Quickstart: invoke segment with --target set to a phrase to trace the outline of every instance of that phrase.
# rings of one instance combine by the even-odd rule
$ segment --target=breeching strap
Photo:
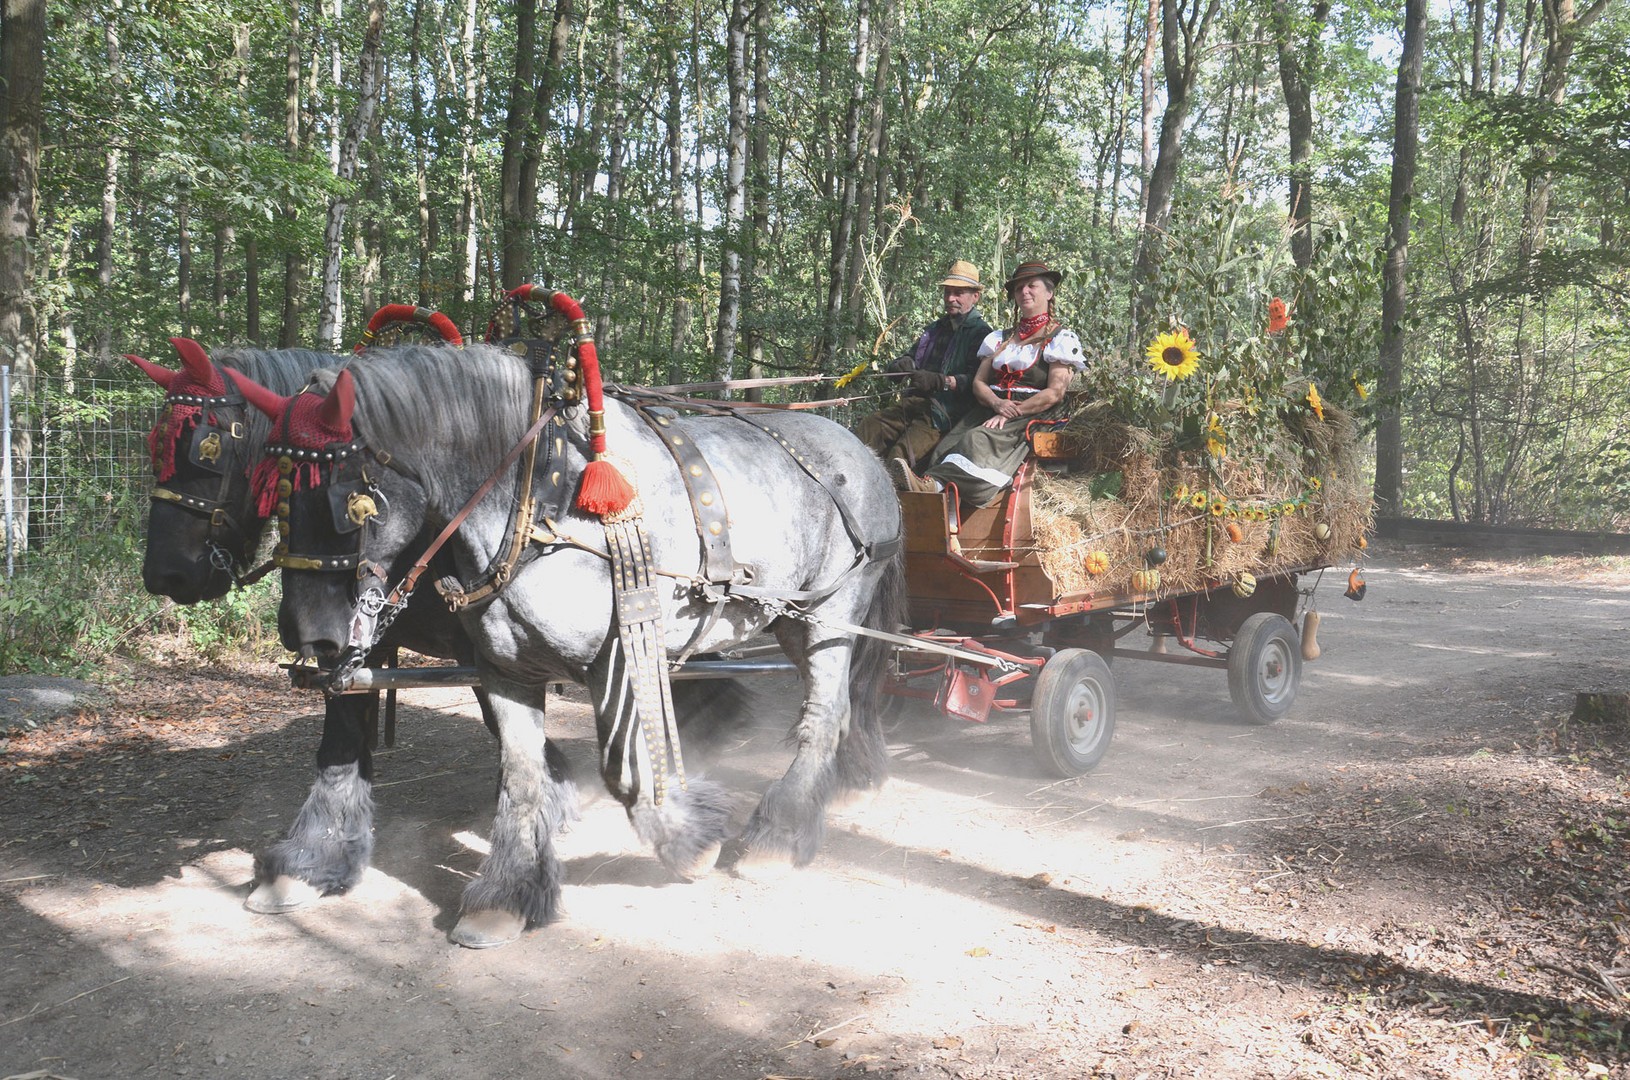
[[[522,453],[534,444],[539,434],[555,415],[557,410],[553,405],[542,411],[538,418],[483,484],[441,531],[390,594],[387,603],[397,605],[405,603],[416,587],[418,581],[434,556],[493,488],[501,477],[513,466]]]

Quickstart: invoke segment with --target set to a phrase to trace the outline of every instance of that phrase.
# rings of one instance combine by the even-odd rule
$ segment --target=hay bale
[[[1131,593],[1131,575],[1145,566],[1145,553],[1158,545],[1168,554],[1160,568],[1162,593],[1195,590],[1247,571],[1261,578],[1306,566],[1341,562],[1356,554],[1358,541],[1371,530],[1373,508],[1357,452],[1357,424],[1349,413],[1327,404],[1325,422],[1299,411],[1286,417],[1286,425],[1256,447],[1236,443],[1219,463],[1203,453],[1174,452],[1153,432],[1119,421],[1101,402],[1083,409],[1064,430],[1076,453],[1072,475],[1038,474],[1032,492],[1032,522],[1038,557],[1057,593]],[[1095,497],[1091,486],[1095,476],[1113,472],[1123,475],[1118,498]],[[1233,524],[1241,539],[1231,540],[1228,525]]]

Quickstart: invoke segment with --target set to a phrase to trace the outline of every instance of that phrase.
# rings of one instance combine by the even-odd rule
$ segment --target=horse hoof
[[[676,875],[688,882],[707,875],[713,870],[718,860],[721,850],[722,844],[714,844],[701,852],[689,866],[685,867],[676,866],[672,868]]]
[[[272,880],[258,885],[245,900],[245,908],[258,913],[274,914],[285,913],[306,905],[318,899],[321,895],[312,885],[300,879],[286,875],[280,875]]]
[[[517,913],[498,910],[483,910],[464,914],[453,929],[451,937],[455,943],[467,948],[478,949],[496,947],[517,939],[525,929],[525,919]]]
[[[786,877],[793,869],[790,857],[784,853],[770,851],[748,850],[736,861],[734,868],[738,876],[755,881],[775,881]]]

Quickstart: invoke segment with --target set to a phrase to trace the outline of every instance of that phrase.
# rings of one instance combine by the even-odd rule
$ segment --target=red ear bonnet
[[[178,373],[162,367],[134,354],[125,354],[125,358],[134,364],[145,374],[156,383],[167,390]]]
[[[353,378],[348,370],[341,370],[332,389],[318,410],[317,421],[323,427],[332,431],[344,431],[346,441],[350,438],[351,420],[355,405],[355,390]]]
[[[321,452],[335,443],[349,444],[353,437],[351,419],[355,404],[355,385],[349,370],[340,372],[330,393],[323,397],[308,391],[288,399],[253,382],[236,371],[231,371],[246,399],[273,420],[267,443],[268,457],[256,468],[251,482],[256,495],[257,515],[268,518],[277,504],[278,457],[292,458],[286,475],[292,491],[314,488],[323,483],[325,470],[335,465],[331,455],[327,465],[319,465],[316,452],[302,455],[300,451]]]
[[[262,412],[275,423],[281,418],[290,399],[276,393],[262,386],[235,369],[227,368],[247,401]]]
[[[184,338],[169,338],[171,344],[176,348],[191,382],[199,388],[200,396],[216,396],[224,393],[224,385],[219,374],[201,346],[193,340]]]

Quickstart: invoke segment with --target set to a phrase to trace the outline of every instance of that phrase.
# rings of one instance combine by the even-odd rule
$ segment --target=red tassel
[[[603,516],[607,514],[618,513],[627,508],[635,496],[634,488],[617,468],[608,461],[596,460],[588,463],[584,470],[576,505],[585,512]]]

